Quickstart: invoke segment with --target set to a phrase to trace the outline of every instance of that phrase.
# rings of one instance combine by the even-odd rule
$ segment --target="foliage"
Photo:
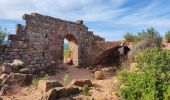
[[[169,41],[170,41],[170,31],[169,31],[165,33],[164,38]]]
[[[32,83],[32,85],[37,86],[40,79],[41,80],[47,80],[49,78],[47,77],[44,77],[40,78],[33,78]]]
[[[158,44],[157,41],[152,38],[148,38],[146,39],[145,39],[135,44],[134,44],[133,48],[129,51],[128,56],[128,58],[130,62],[134,62],[135,58],[136,55],[140,52],[145,50],[145,49],[154,47],[155,48],[162,48],[158,45],[160,44],[162,43],[160,43]]]
[[[136,55],[140,52],[148,48],[154,47],[159,48],[161,48],[161,41],[162,41],[161,37],[157,31],[153,28],[149,28],[151,29],[147,29],[146,31],[138,32],[138,33],[135,37],[134,41],[135,43],[132,50],[128,53],[128,57],[130,62],[133,62]]]
[[[82,91],[84,95],[89,96],[90,95],[89,90],[89,86],[85,84],[82,88]]]
[[[134,42],[135,37],[136,36],[131,33],[127,32],[124,36],[125,40],[127,40],[129,42]]]
[[[0,28],[0,48],[1,50],[4,46],[5,41],[4,43],[6,36],[10,33],[6,31],[8,30],[2,28],[1,26]]]
[[[160,42],[161,38],[159,32],[153,28],[149,28],[145,31],[143,30],[142,32],[138,32],[136,41],[140,41],[147,38],[151,38],[157,40],[159,40]]]
[[[71,79],[69,75],[70,74],[65,74],[63,80],[64,80],[64,84],[67,85],[69,82],[70,84]]]
[[[157,99],[161,100],[166,99],[164,100],[169,100],[170,96],[170,55],[170,51],[162,50],[160,50],[156,48],[148,48],[150,49],[146,49],[144,52],[140,52],[137,56],[136,60],[137,66],[136,64],[137,70],[133,72],[130,72],[126,70],[120,72],[119,74],[119,78],[121,81],[123,85],[120,89],[119,94],[121,98],[131,100],[153,100]]]
[[[124,35],[124,38],[130,42],[134,42],[135,43],[139,42],[144,39],[153,38],[151,39],[158,40],[156,41],[160,43],[161,41],[161,37],[158,31],[153,28],[148,28],[146,31],[144,30],[140,32],[138,32],[135,36],[133,33],[129,33],[129,32]]]
[[[65,57],[69,57],[70,56],[70,52],[69,49],[64,49],[64,55]]]

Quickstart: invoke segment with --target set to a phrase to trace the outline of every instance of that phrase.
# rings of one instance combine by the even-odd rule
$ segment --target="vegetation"
[[[32,85],[37,86],[38,86],[39,79],[40,80],[47,80],[49,78],[47,77],[43,77],[41,78],[33,78],[32,83]]]
[[[127,32],[124,36],[125,40],[127,40],[129,42],[134,42],[135,40],[135,35],[134,35],[131,33]]]
[[[69,49],[64,49],[64,55],[65,57],[69,57],[70,56],[70,52]]]
[[[8,32],[7,31],[7,30],[1,27],[0,28],[0,49],[2,50],[5,44],[5,40],[6,36],[10,33]]]
[[[82,88],[82,91],[84,95],[89,96],[90,95],[89,90],[89,86],[85,84]]]
[[[134,37],[134,44],[135,42],[133,49],[128,53],[128,57],[130,62],[134,62],[134,59],[137,54],[138,53],[148,48],[154,47],[157,48],[161,48],[161,43],[162,39],[158,32],[153,28],[149,28],[151,29],[147,29],[146,31],[138,32],[138,33],[135,37],[134,35],[135,39]]]
[[[145,31],[144,29],[142,32],[138,32],[135,36],[133,33],[129,33],[129,32],[124,35],[125,40],[128,40],[126,41],[137,43],[144,39],[146,39],[151,38],[155,40],[160,40],[158,41],[160,44],[161,39],[162,39],[158,31],[153,28],[149,28]]]
[[[137,70],[133,72],[130,72],[126,70],[121,71],[119,74],[119,79],[121,80],[122,84],[122,85],[118,94],[122,99],[135,100],[170,100],[170,57],[170,51],[164,50],[160,50],[156,48],[149,48],[144,51],[139,53],[136,58],[135,61],[137,63],[136,68],[137,66]]]
[[[166,31],[164,38],[166,39],[164,40],[170,41],[170,31],[169,31],[167,33]]]
[[[71,79],[69,75],[70,74],[65,74],[63,79],[64,81],[65,86],[66,85],[70,83]]]

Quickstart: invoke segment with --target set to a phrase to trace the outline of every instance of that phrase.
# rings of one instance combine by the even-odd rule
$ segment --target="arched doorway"
[[[72,65],[74,65],[78,66],[79,62],[78,64],[78,42],[74,35],[69,34],[65,36],[64,41],[64,54],[63,52],[64,58],[64,63]]]

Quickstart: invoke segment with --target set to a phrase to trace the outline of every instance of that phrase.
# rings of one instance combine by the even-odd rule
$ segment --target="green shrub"
[[[64,55],[65,57],[69,57],[70,56],[70,52],[69,49],[64,49]]]
[[[8,30],[2,28],[1,26],[0,29],[0,49],[2,50],[4,46],[6,36],[10,33],[6,31]]]
[[[82,88],[82,91],[84,95],[89,96],[90,95],[89,90],[90,90],[88,85],[85,84]]]
[[[170,41],[170,31],[169,31],[165,33],[164,38],[168,41]]]
[[[37,86],[38,86],[39,79],[40,80],[47,80],[49,78],[47,77],[43,77],[41,78],[33,78],[32,83],[32,85]]]
[[[66,85],[70,83],[71,79],[69,75],[70,74],[65,74],[63,79],[64,81],[65,86]]]
[[[136,64],[137,70],[133,72],[125,71],[121,71],[119,74],[119,78],[121,81],[123,85],[123,87],[121,87],[119,93],[118,93],[122,99],[135,100],[162,100],[166,99],[168,100],[170,97],[170,74],[170,51],[155,49],[157,48],[149,48],[144,51],[139,53],[136,58]]]
[[[160,43],[162,39],[162,38],[159,33],[158,31],[153,28],[149,28],[146,30],[144,30],[135,34],[127,32],[124,36],[125,40],[129,40],[127,41],[136,43],[140,42],[142,40],[146,39],[150,39],[151,38],[157,41],[160,46],[159,42]]]
[[[142,51],[148,48],[154,47],[159,48],[161,48],[161,43],[162,39],[158,32],[153,28],[149,28],[151,29],[147,29],[146,31],[138,32],[138,34],[134,37],[136,37],[134,41],[135,42],[133,47],[128,54],[128,57],[130,62],[134,62],[134,59],[137,54]]]
[[[135,36],[131,33],[128,32],[124,35],[124,39],[128,41],[129,42],[134,42],[135,38]]]

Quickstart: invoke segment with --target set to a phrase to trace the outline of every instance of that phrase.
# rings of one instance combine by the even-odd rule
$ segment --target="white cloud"
[[[108,28],[102,31],[101,32],[100,27],[96,27],[94,31],[100,32],[102,36],[105,36],[111,38],[107,34],[107,32],[112,33],[117,33],[118,31],[118,35],[112,35],[115,36],[120,37],[120,32],[122,36],[122,33],[133,30],[135,30],[130,28],[141,29],[148,27],[155,27],[161,30],[166,30],[170,29],[170,15],[165,15],[163,14],[170,13],[170,9],[167,2],[162,2],[162,0],[152,0],[151,2],[146,0],[142,1],[137,2],[142,5],[145,1],[150,2],[145,5],[141,7],[137,7],[135,3],[130,5],[131,6],[127,6],[121,7],[125,4],[131,0],[76,0],[12,0],[0,0],[0,19],[2,20],[6,19],[7,20],[21,20],[22,15],[26,13],[30,13],[35,12],[55,17],[67,20],[75,21],[76,20],[81,19],[87,22],[103,22],[103,26],[105,26],[105,23],[109,23]],[[108,30],[113,27],[111,26],[115,24],[115,30]]]
[[[117,15],[117,14],[122,11],[116,8],[121,5],[124,1],[125,0],[112,0],[113,3],[112,6],[108,6],[107,3],[103,2],[106,0],[16,0],[12,2],[11,0],[1,0],[0,3],[0,19],[20,19],[23,14],[27,13],[36,12],[46,14],[51,16],[58,17],[69,20],[73,20],[82,19],[86,21],[100,21],[111,20],[111,19],[113,15]],[[114,8],[112,9],[109,8]]]

